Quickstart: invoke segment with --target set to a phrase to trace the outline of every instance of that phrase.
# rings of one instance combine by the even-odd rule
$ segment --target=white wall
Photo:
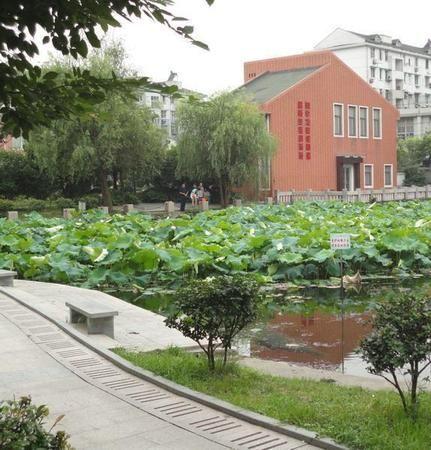
[[[331,49],[336,55],[338,57],[347,65],[365,80],[368,82],[368,68],[367,49],[364,45],[360,47],[357,47],[341,49]]]
[[[320,49],[324,49],[344,45],[364,43],[365,39],[350,32],[342,29],[341,28],[337,28],[325,38],[314,47],[316,50]]]

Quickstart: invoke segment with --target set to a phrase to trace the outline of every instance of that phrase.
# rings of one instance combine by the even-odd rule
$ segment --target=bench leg
[[[70,323],[77,323],[85,316],[83,316],[79,313],[78,312],[73,310],[74,309],[70,309]]]
[[[104,334],[114,339],[114,317],[108,317],[106,318],[101,318],[93,319],[87,318],[87,326],[88,334]]]

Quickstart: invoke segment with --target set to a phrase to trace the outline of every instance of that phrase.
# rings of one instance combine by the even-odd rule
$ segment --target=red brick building
[[[269,129],[278,141],[278,149],[271,162],[262,163],[259,187],[261,197],[274,195],[275,191],[298,190],[347,190],[390,187],[396,186],[397,161],[396,146],[398,111],[337,57],[329,51],[325,51],[244,63],[245,84],[242,89],[255,101],[259,103],[266,116]]]

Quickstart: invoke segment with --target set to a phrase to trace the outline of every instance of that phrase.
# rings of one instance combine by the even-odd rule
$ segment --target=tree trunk
[[[112,200],[112,196],[108,185],[107,179],[107,175],[105,171],[101,170],[99,173],[99,179],[102,197],[102,205],[108,207],[110,212],[112,212],[113,206]]]
[[[418,364],[414,363],[413,362],[412,368],[412,372],[411,379],[412,377],[411,390],[411,409],[412,417],[415,421],[417,417],[417,406],[418,408],[417,399],[417,392],[419,372]]]
[[[209,370],[212,371],[214,371],[215,367],[215,363],[214,350],[213,342],[212,338],[209,338],[208,343],[208,351],[207,353]]]
[[[226,208],[229,204],[229,190],[227,184],[221,178],[219,181],[220,199],[220,203],[223,208]]]
[[[115,169],[112,174],[113,178],[113,189],[116,190],[118,189],[118,171]]]

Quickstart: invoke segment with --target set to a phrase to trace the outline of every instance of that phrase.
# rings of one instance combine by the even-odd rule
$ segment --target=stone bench
[[[76,299],[77,300],[72,300],[65,303],[68,308],[69,306],[70,314],[70,323],[77,323],[84,318],[86,319],[88,334],[104,334],[114,339],[114,316],[118,315],[118,311],[114,310],[102,303],[94,300]]]
[[[13,285],[14,278],[16,277],[17,273],[13,271],[4,270],[0,270],[0,286],[5,286],[12,287]]]

